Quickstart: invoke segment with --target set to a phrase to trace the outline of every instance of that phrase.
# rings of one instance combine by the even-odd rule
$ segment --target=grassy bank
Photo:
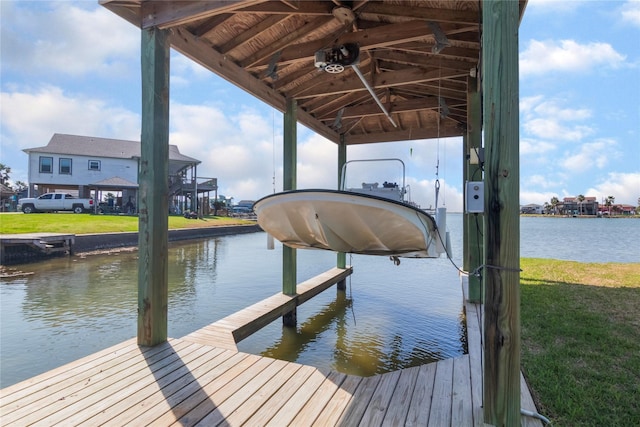
[[[0,234],[45,232],[79,234],[83,234],[138,231],[138,217],[125,215],[99,215],[64,213],[19,214],[0,214]],[[181,216],[168,216],[169,229],[209,227],[248,224],[253,224],[256,222],[236,218],[211,216],[200,219],[188,219]]]
[[[555,426],[636,426],[640,425],[640,298],[640,264],[593,264],[541,259],[523,259],[521,265],[522,365],[541,413],[550,418]]]

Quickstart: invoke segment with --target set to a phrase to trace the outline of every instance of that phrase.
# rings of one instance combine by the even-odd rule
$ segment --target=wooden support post
[[[485,250],[484,275],[485,293],[484,316],[484,422],[496,426],[519,426],[521,422],[520,405],[520,260],[519,195],[519,102],[518,47],[519,2],[486,0],[482,4],[482,48],[485,145]]]
[[[141,54],[142,58],[142,117],[141,150],[139,177],[139,250],[138,273],[138,345],[151,346],[166,341],[167,337],[168,281],[168,180],[169,138],[169,47],[166,31],[155,28],[142,30]]]
[[[342,179],[342,170],[343,166],[346,162],[347,154],[347,150],[346,145],[344,141],[344,134],[341,134],[340,138],[340,142],[338,146],[338,189],[341,189],[343,184]],[[337,253],[337,268],[346,268],[346,254],[341,252]],[[346,280],[344,279],[337,283],[337,288],[340,292],[340,290],[346,290]]]
[[[482,145],[482,110],[481,95],[479,90],[477,77],[467,77],[467,85],[468,127],[465,142],[465,157],[473,150],[479,155]],[[483,256],[482,236],[484,232],[484,214],[478,213],[466,213],[464,222],[467,239],[465,243],[465,271],[473,272],[482,264]],[[481,279],[475,275],[469,275],[468,296],[469,302],[476,303],[481,303]],[[472,164],[467,160],[465,181],[483,181],[482,169],[480,164]]]
[[[283,144],[284,148],[283,159],[283,190],[295,190],[297,185],[296,181],[297,169],[297,102],[293,99],[287,97],[283,125],[284,139]],[[297,267],[297,256],[296,249],[287,246],[283,246],[283,275],[282,292],[287,295],[296,295]],[[283,317],[283,324],[286,326],[296,326],[296,308],[290,312],[286,313]]]

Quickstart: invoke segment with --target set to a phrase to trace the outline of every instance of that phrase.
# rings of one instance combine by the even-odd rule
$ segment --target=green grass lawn
[[[60,213],[47,213],[27,214],[18,213],[14,214],[0,214],[0,234],[32,233],[39,232],[67,233],[72,234],[83,234],[138,231],[138,217],[129,215],[103,215]],[[253,224],[256,222],[236,218],[211,216],[200,219],[188,219],[181,216],[168,216],[169,229],[210,227],[232,225]]]
[[[593,264],[541,259],[522,259],[521,267],[522,366],[539,408],[539,412],[552,420],[554,426],[640,426],[640,264]]]

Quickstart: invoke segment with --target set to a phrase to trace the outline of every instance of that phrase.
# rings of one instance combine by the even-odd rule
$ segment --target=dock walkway
[[[91,425],[120,426],[126,425],[179,426],[286,426],[393,426],[482,426],[482,383],[479,305],[465,304],[470,353],[457,358],[369,377],[360,377],[245,353],[199,342],[216,336],[190,334],[182,339],[173,339],[154,347],[139,347],[133,339],[20,383],[0,390],[0,422],[3,426],[48,425]],[[522,380],[522,408],[535,411],[526,383]],[[522,426],[541,426],[540,421],[523,416]],[[227,333],[233,335],[237,325],[249,325],[253,321],[246,319],[227,328]],[[255,313],[264,320],[275,315],[270,308]],[[325,276],[315,281],[319,289],[328,282]],[[283,305],[292,304],[289,298]]]

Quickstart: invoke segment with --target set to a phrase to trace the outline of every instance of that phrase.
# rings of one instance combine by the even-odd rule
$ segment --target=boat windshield
[[[401,202],[406,202],[405,197],[407,193],[405,182],[405,166],[402,160],[395,158],[387,159],[369,159],[348,161],[344,164],[341,173],[341,186],[340,190],[353,192],[381,197]],[[369,180],[371,176],[375,177],[379,176],[386,180]],[[389,168],[389,162],[393,163]]]

